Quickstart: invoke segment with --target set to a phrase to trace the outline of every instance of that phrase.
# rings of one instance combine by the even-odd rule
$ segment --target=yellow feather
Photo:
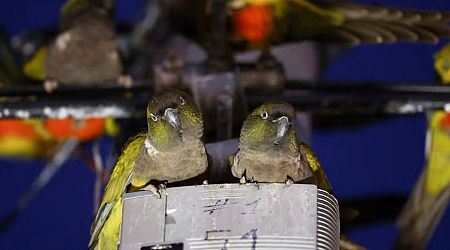
[[[309,164],[312,169],[317,180],[317,186],[322,189],[331,193],[332,193],[332,188],[330,184],[318,158],[314,152],[306,143],[302,142],[301,145],[305,151],[306,157]]]
[[[440,76],[444,84],[450,84],[450,43],[445,46],[437,53],[434,56],[435,61],[434,64],[435,69]]]
[[[40,141],[29,138],[23,138],[15,136],[9,137],[4,137],[0,139],[0,156],[8,156],[31,157],[35,157],[41,154],[42,145]]]
[[[25,64],[23,68],[23,71],[25,75],[32,78],[36,80],[44,80],[46,76],[45,69],[45,63],[47,50],[47,46],[42,46],[44,47],[39,48],[31,58]]]
[[[106,117],[105,130],[106,134],[112,136],[116,136],[120,131],[120,127],[116,120],[114,118],[110,117],[108,117],[107,119]]]
[[[431,145],[429,154],[428,159],[428,165],[426,174],[425,185],[425,191],[430,194],[435,195],[439,194],[440,192],[450,184],[450,137],[449,132],[444,130],[440,125],[441,118],[442,119],[449,114],[443,111],[433,113],[429,127],[431,134]]]
[[[135,160],[139,155],[141,146],[146,137],[146,132],[143,132],[130,139],[128,144],[123,151],[111,175],[104,194],[97,217],[93,225],[91,234],[95,231],[96,226],[101,224],[101,218],[99,218],[102,208],[104,208],[107,203],[115,203],[111,211],[107,216],[97,236],[93,235],[90,237],[96,237],[95,239],[91,239],[91,242],[95,242],[95,249],[117,249],[117,244],[119,240],[119,230],[122,219],[122,197],[126,190],[129,181],[129,177],[132,173]]]

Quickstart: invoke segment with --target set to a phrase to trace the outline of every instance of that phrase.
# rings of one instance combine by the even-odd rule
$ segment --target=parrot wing
[[[46,55],[48,48],[47,46],[42,46],[37,50],[31,58],[24,63],[23,67],[23,71],[25,75],[36,80],[44,81],[42,80],[44,80],[46,76],[45,69],[45,65]]]
[[[332,194],[332,188],[317,156],[314,152],[306,143],[302,142],[300,144],[301,146],[305,152],[307,161],[312,169],[317,183],[316,184],[318,187]]]
[[[450,12],[446,12],[393,8],[385,6],[337,1],[316,0],[312,1],[302,0],[288,0],[284,1],[268,0],[238,0],[234,2],[236,14],[231,14],[237,36],[248,40],[254,44],[261,43],[267,43],[271,45],[308,39],[354,46],[364,43],[393,43],[399,41],[437,43],[441,38],[450,37],[450,28],[448,24],[450,17]]]
[[[118,239],[119,232],[114,230],[118,230],[122,215],[121,212],[122,196],[126,191],[128,184],[130,183],[133,172],[134,162],[140,152],[140,148],[146,137],[146,132],[142,132],[129,140],[129,142],[123,151],[110,177],[110,179],[105,189],[105,192],[101,204],[91,228],[91,238],[89,244],[90,249],[98,239],[104,228],[104,225],[108,223],[108,220],[115,223],[113,231],[108,228],[103,234],[114,234],[112,235],[107,235],[108,238]]]
[[[361,43],[392,43],[398,41],[436,43],[442,38],[450,36],[450,28],[447,23],[450,19],[450,13],[446,12],[394,8],[378,5],[360,4],[348,2],[330,1],[315,1],[320,7],[339,12],[344,15],[344,22],[340,25],[333,28],[318,35],[318,38],[323,38],[332,40],[347,37],[348,41],[353,41],[348,45],[357,45]]]

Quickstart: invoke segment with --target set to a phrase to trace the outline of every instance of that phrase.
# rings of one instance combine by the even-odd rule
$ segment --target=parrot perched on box
[[[203,121],[201,115],[192,98],[184,92],[173,89],[166,89],[154,96],[148,105],[147,116],[148,130],[137,135],[129,140],[128,144],[124,149],[112,173],[105,190],[103,198],[92,227],[89,249],[118,249],[119,229],[122,219],[122,195],[126,192],[135,191],[141,189],[147,189],[160,196],[159,189],[148,182],[153,181],[165,181],[171,183],[188,180],[201,175],[206,172],[208,163],[204,145],[201,140],[203,133]]]
[[[112,80],[117,80],[124,83],[130,79],[121,77],[122,70],[122,66],[116,41],[116,37],[113,17],[114,5],[112,0],[68,0],[61,9],[59,25],[61,31],[51,43],[38,49],[33,56],[24,66],[24,71],[26,75],[38,80],[46,80],[45,85],[46,91],[52,91],[58,84],[73,85],[87,85]]]
[[[265,49],[273,45],[306,40],[313,40],[354,46],[364,43],[393,43],[399,41],[437,43],[438,39],[450,36],[450,29],[448,23],[450,16],[449,12],[444,12],[395,8],[379,5],[360,4],[347,1],[304,0],[229,0],[228,5],[229,33],[229,41],[233,50]],[[175,29],[203,45],[206,45],[208,17],[207,13],[213,0],[199,0],[195,1],[168,1],[170,23]],[[186,12],[187,8],[191,12]]]
[[[313,171],[308,163],[304,149],[298,141],[294,124],[295,118],[295,110],[290,104],[282,102],[268,102],[263,104],[254,110],[243,123],[239,140],[239,149],[233,159],[231,170],[234,176],[241,179],[241,184],[247,181],[258,182],[282,182],[291,183],[301,181],[313,175]]]
[[[429,114],[427,137],[426,156],[426,165],[414,188],[410,197],[397,219],[397,224],[400,230],[394,245],[394,249],[424,249],[443,215],[447,207],[450,200],[450,114],[443,111],[436,111]],[[444,84],[450,84],[450,43],[441,49],[435,56],[435,69],[440,77]]]
[[[241,183],[245,183],[247,180],[257,182],[284,182],[288,184],[295,182],[307,181],[311,182],[321,189],[333,194],[332,188],[317,156],[313,151],[306,143],[298,141],[295,128],[295,110],[290,104],[283,102],[266,102],[254,110],[243,124],[239,141],[239,149],[235,156],[231,158],[231,171],[234,176],[241,179]],[[340,249],[365,249],[365,248],[351,241],[344,236],[340,237]]]
[[[295,123],[295,110],[289,103],[281,102],[266,102],[254,110],[247,118],[242,127],[239,142],[239,149],[232,161],[232,173],[235,177],[242,178],[242,183],[248,180],[259,182],[298,182],[306,179],[312,177],[312,182],[322,189],[332,194],[332,188],[322,167],[316,155],[313,151],[306,143],[298,141],[296,134]]]

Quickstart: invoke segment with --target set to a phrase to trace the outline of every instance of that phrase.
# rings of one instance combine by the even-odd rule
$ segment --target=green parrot
[[[301,181],[313,175],[313,171],[308,162],[305,151],[297,139],[295,127],[294,123],[295,119],[295,110],[290,104],[282,102],[267,102],[258,107],[251,113],[243,124],[239,140],[239,149],[233,159],[231,168],[232,174],[236,177],[241,178],[241,183],[245,183],[248,180],[258,182],[284,182],[289,183]]]
[[[203,134],[203,122],[202,117],[192,98],[184,92],[172,88],[161,92],[154,96],[148,105],[147,114],[148,131],[140,133],[131,139],[119,158],[106,187],[102,201],[91,229],[91,239],[89,243],[89,249],[117,249],[119,238],[119,230],[122,219],[122,195],[127,192],[131,192],[143,189],[151,191],[160,197],[159,189],[148,182],[153,181],[170,183],[188,180],[198,176],[206,172],[208,164],[206,151],[201,139]]]
[[[239,141],[239,149],[235,156],[231,158],[231,171],[234,177],[240,178],[242,184],[248,180],[258,182],[284,182],[288,184],[295,182],[302,182],[313,183],[319,188],[333,194],[332,188],[330,183],[317,156],[313,151],[306,143],[298,141],[295,128],[295,110],[289,103],[281,102],[266,102],[254,110],[243,124]],[[340,249],[359,250],[367,249],[353,242],[342,235],[340,238]],[[356,211],[351,211],[352,215]]]
[[[45,85],[46,89],[50,91],[55,88],[59,84],[71,85],[75,84],[84,85],[93,84],[111,80],[130,81],[121,77],[122,69],[122,65],[116,41],[116,37],[113,16],[113,12],[114,8],[112,0],[68,0],[61,10],[60,17],[60,32],[49,45],[39,48],[35,54],[24,66],[24,73],[37,80],[46,80]]]
[[[332,188],[322,167],[316,155],[310,147],[304,142],[299,142],[297,139],[294,121],[295,121],[295,110],[290,104],[282,102],[267,102],[254,110],[244,123],[241,132],[239,144],[239,150],[232,160],[232,172],[235,177],[242,178],[242,182],[249,180],[261,182],[279,182],[292,181],[296,182],[307,179],[320,188],[332,194]],[[275,172],[271,171],[275,168],[279,168]]]

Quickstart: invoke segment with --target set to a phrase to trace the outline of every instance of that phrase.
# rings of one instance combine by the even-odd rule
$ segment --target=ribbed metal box
[[[126,194],[124,200],[120,247],[121,250],[152,249],[203,249],[207,250],[240,249],[338,249],[339,235],[339,212],[337,200],[325,191],[318,189],[315,185],[301,184],[261,184],[225,184],[192,186],[169,188],[162,193],[162,199],[158,199],[148,192],[141,192]]]

